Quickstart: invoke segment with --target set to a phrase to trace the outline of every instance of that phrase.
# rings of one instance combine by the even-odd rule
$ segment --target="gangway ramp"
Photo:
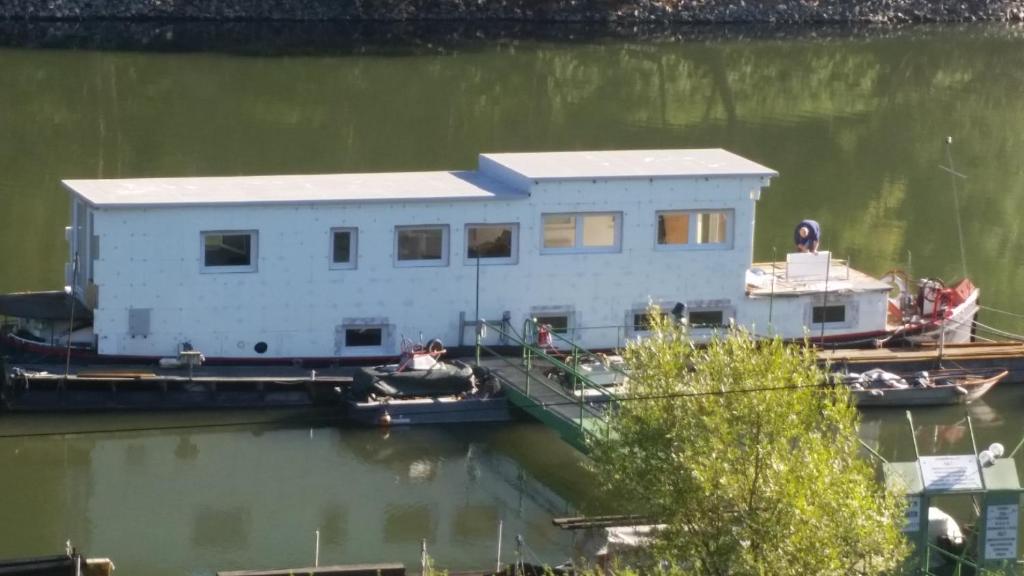
[[[490,370],[501,383],[512,404],[557,432],[566,442],[584,453],[589,450],[588,438],[606,433],[606,412],[613,409],[618,400],[611,391],[596,384],[578,370],[581,357],[592,356],[590,352],[556,335],[547,335],[552,339],[544,345],[537,345],[538,327],[534,321],[527,320],[522,333],[517,333],[506,324],[485,323],[486,328],[501,335],[503,340],[519,347],[522,353],[518,356],[504,355],[477,340],[477,362]]]

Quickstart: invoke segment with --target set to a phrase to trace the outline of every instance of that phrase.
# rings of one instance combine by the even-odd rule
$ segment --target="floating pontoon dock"
[[[151,410],[298,407],[336,403],[342,389],[351,382],[350,369],[311,370],[291,367],[196,367],[190,374],[187,369],[163,369],[152,366],[70,366],[65,374],[65,366],[49,365],[20,365],[3,370],[0,380],[0,392],[4,409],[14,411],[79,411],[147,409]]]
[[[931,370],[938,367],[978,369],[983,368],[1003,368],[1009,371],[1005,383],[1024,382],[1024,342],[1005,342],[1003,343],[976,343],[939,346],[923,345],[919,347],[904,349],[849,349],[823,350],[818,353],[819,359],[839,368],[847,367],[850,371],[860,371],[873,368],[880,368],[893,371],[906,372],[921,370]]]

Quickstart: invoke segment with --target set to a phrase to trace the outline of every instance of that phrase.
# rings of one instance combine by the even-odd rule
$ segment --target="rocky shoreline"
[[[0,21],[84,21],[107,20],[130,21],[165,20],[190,21],[254,21],[271,22],[308,21],[385,22],[440,21],[646,24],[692,24],[753,23],[797,25],[816,24],[895,24],[929,22],[1024,22],[1024,0],[558,0],[266,0],[257,2],[253,0],[0,0]]]

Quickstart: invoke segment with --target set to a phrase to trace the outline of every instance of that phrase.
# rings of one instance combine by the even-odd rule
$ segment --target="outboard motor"
[[[925,278],[921,280],[919,284],[918,303],[920,307],[920,313],[922,317],[932,316],[936,315],[936,308],[939,304],[940,296],[945,288],[944,284],[941,280]]]

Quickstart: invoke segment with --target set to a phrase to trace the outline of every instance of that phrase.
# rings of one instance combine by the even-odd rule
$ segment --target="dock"
[[[829,363],[835,369],[845,369],[849,371],[861,371],[873,368],[880,368],[895,372],[909,372],[923,370],[932,370],[940,367],[976,369],[985,368],[1003,368],[1009,371],[1005,383],[1024,382],[1024,342],[1002,342],[998,343],[974,343],[939,346],[935,345],[924,345],[912,348],[850,349],[823,350],[818,352],[818,360]]]
[[[197,367],[190,371],[180,368],[167,369],[151,365],[130,366],[100,365],[71,365],[65,373],[65,366],[50,364],[21,364],[4,368],[0,388],[4,410],[20,412],[135,410],[227,409],[301,407],[337,404],[341,391],[351,383],[352,368],[312,370],[286,366],[231,366]]]
[[[264,570],[218,571],[216,576],[293,576],[297,575],[322,576],[406,576],[406,569],[403,563],[385,563],[381,564],[362,564],[340,565]]]

